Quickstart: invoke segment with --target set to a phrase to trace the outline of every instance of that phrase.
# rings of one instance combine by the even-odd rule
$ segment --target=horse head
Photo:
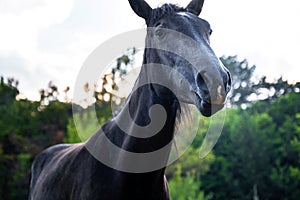
[[[192,0],[185,9],[171,4],[165,4],[159,8],[153,9],[143,0],[128,0],[134,12],[139,16],[145,19],[147,26],[146,47],[144,59],[144,64],[151,63],[158,63],[169,66],[175,71],[181,74],[181,76],[167,74],[163,75],[173,86],[178,91],[176,96],[179,101],[196,105],[199,111],[205,116],[210,116],[224,107],[227,95],[231,87],[231,78],[229,72],[221,62],[214,52],[210,45],[210,36],[212,32],[210,25],[207,21],[198,17],[201,12],[203,6],[204,0]],[[149,70],[152,77],[158,76],[154,66]]]

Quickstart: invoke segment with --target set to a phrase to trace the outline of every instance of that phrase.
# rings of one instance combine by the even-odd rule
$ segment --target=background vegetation
[[[238,61],[236,56],[232,57],[223,57],[222,61],[231,70],[233,81],[233,91],[229,99],[229,106],[223,132],[217,144],[211,153],[205,159],[199,159],[198,155],[201,144],[205,135],[205,129],[199,128],[198,134],[193,143],[182,157],[167,169],[172,200],[229,199],[292,199],[296,200],[300,199],[300,87],[300,83],[290,84],[281,78],[268,83],[266,77],[254,77],[255,66],[249,66],[246,60]],[[58,88],[50,82],[48,88],[40,90],[41,99],[38,103],[25,99],[19,99],[18,80],[2,77],[0,83],[0,199],[6,200],[27,199],[31,163],[37,153],[51,145],[64,142],[71,143],[80,141],[77,135],[72,116],[72,107],[67,94],[69,87],[65,91],[65,102],[58,101]],[[96,101],[95,103],[100,123],[108,120],[111,116],[110,102],[111,96],[105,102],[103,97],[111,94],[107,87],[102,87],[100,91],[95,92]],[[125,67],[131,64],[132,54],[124,55],[117,59],[115,67],[102,81],[103,86],[110,83],[107,79],[116,80],[126,73]],[[202,118],[204,124],[208,124],[210,119]],[[85,89],[90,89],[87,84]]]

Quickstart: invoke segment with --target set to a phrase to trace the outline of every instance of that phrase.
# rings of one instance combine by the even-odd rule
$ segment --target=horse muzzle
[[[222,82],[216,80],[211,82],[207,83],[209,81],[204,81],[204,80],[201,75],[198,75],[197,80],[198,92],[195,92],[196,96],[196,102],[195,104],[202,115],[206,116],[210,116],[212,115],[223,108],[225,104],[227,97],[227,95],[231,88],[231,79],[229,71],[226,70],[221,79],[218,79],[222,81]]]
[[[212,116],[214,114],[223,108],[224,106],[225,105],[223,100],[217,100],[221,102],[214,103],[216,102],[211,103],[207,101],[202,99],[197,93],[196,95],[196,100],[195,104],[197,108],[203,116],[208,117]],[[219,103],[222,102],[224,103]]]

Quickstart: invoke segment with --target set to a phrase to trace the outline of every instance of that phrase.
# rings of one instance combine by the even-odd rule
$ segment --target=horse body
[[[96,159],[82,146],[76,146],[76,152],[70,150],[74,150],[74,146],[66,146],[64,149],[54,146],[50,152],[40,154],[34,164],[35,169],[38,174],[38,179],[32,181],[33,188],[31,188],[31,192],[30,199],[40,200],[64,200],[68,199],[77,200],[95,200],[134,199],[158,199],[165,200],[170,198],[167,189],[164,174],[161,170],[147,173],[139,174],[129,173],[117,171],[104,165]],[[55,159],[59,159],[58,163]]]
[[[149,48],[145,49],[143,65],[139,76],[135,84],[136,88],[129,96],[123,108],[117,116],[103,125],[88,141],[78,144],[63,144],[54,146],[45,150],[37,156],[32,166],[32,171],[29,200],[65,200],[69,199],[76,200],[136,200],[170,200],[164,167],[144,172],[133,173],[119,170],[99,161],[90,151],[106,154],[114,160],[117,166],[131,165],[135,167],[149,164],[138,160],[128,163],[122,153],[116,155],[106,150],[108,143],[103,141],[104,137],[116,146],[129,152],[142,153],[154,152],[172,142],[176,120],[180,111],[180,100],[195,104],[203,115],[210,116],[223,107],[226,95],[230,88],[230,79],[228,71],[221,65],[209,46],[209,34],[210,28],[207,22],[197,17],[202,8],[203,0],[193,0],[186,9],[167,4],[156,10],[152,10],[150,6],[143,0],[129,0],[130,5],[137,14],[145,19],[148,27],[152,27],[159,30],[154,32],[161,43],[163,38],[159,32],[161,27],[180,31],[198,41],[202,51],[201,55],[195,57],[196,63],[203,66],[200,71],[193,68],[192,64],[181,58],[169,52]],[[129,132],[134,132],[131,125],[147,126],[153,118],[148,114],[154,105],[161,105],[167,114],[163,127],[154,136],[143,138],[136,137],[119,127],[118,119],[128,119],[127,110],[132,119],[127,122]],[[165,73],[157,74],[157,68],[146,65],[150,63],[159,63],[169,66],[185,76],[191,87],[185,85],[176,77],[170,77],[170,74]],[[158,75],[164,77],[184,94],[178,98],[170,89],[155,83],[151,83]],[[159,156],[158,161],[166,166],[169,158],[170,146]],[[154,39],[152,34],[147,34],[146,43],[153,43]],[[178,41],[177,45],[182,48],[183,53],[190,50]],[[214,78],[217,88],[210,84],[210,78]],[[170,22],[172,18],[177,19],[174,23]],[[212,110],[213,103],[218,108]],[[150,84],[139,85],[145,81]],[[171,41],[171,45],[177,41]],[[219,72],[219,76],[213,76]],[[203,78],[199,77],[202,72]],[[182,28],[186,24],[186,29]],[[191,25],[197,22],[195,26]],[[142,134],[138,132],[136,135]]]
[[[146,139],[135,138],[126,134],[119,128],[114,119],[107,122],[102,126],[101,130],[93,135],[86,143],[76,144],[64,144],[56,145],[47,149],[37,156],[32,167],[31,199],[37,200],[41,199],[46,200],[63,200],[68,199],[77,200],[97,200],[95,199],[108,200],[122,199],[169,200],[169,194],[166,179],[164,174],[165,168],[150,172],[144,173],[129,173],[116,170],[109,167],[103,164],[93,157],[86,147],[95,142],[104,134],[116,145],[129,151],[138,152],[150,152],[163,146],[172,140],[178,104],[172,100],[173,98],[171,93],[164,91],[164,95],[168,96],[169,101],[162,97],[154,94],[150,97],[144,94],[154,93],[149,85],[141,88],[135,93],[131,95],[127,105],[135,119],[134,121],[139,124],[145,123],[145,114],[144,110],[148,110],[152,105],[159,104],[163,105],[167,109],[168,115],[167,122],[163,129],[153,137]],[[104,151],[105,145],[96,147],[98,151]],[[169,155],[164,155],[166,163]],[[135,165],[144,163],[131,163]],[[122,161],[118,164],[122,165]]]

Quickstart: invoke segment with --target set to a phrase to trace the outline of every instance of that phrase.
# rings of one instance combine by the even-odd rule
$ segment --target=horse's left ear
[[[190,12],[198,16],[201,13],[204,2],[204,0],[192,0],[188,5],[186,8],[188,12]]]
[[[145,20],[149,19],[150,15],[151,15],[152,9],[144,0],[129,0],[130,5],[134,12],[139,16],[145,19]]]

